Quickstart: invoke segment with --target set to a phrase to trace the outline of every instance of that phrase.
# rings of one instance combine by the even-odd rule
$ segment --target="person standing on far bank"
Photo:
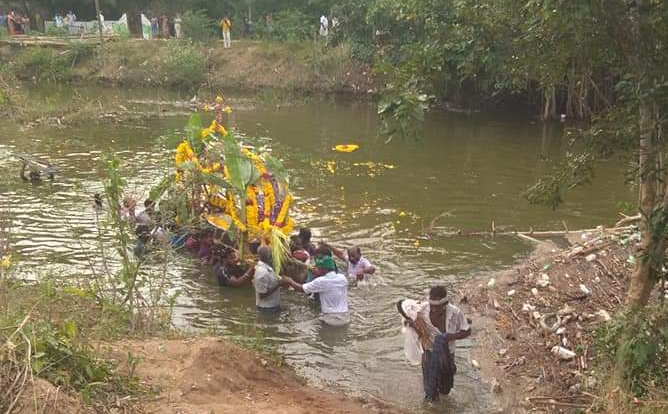
[[[224,44],[224,48],[230,48],[231,46],[231,36],[230,34],[232,25],[230,20],[228,16],[226,16],[220,21],[220,26],[222,33]]]
[[[329,22],[327,17],[323,14],[320,19],[320,28],[319,33],[321,37],[327,37],[328,35]]]

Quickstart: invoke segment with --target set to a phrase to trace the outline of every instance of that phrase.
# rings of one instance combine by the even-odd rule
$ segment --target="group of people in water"
[[[321,311],[320,320],[324,325],[339,327],[350,323],[348,292],[350,286],[373,277],[378,269],[363,255],[359,245],[340,250],[326,243],[314,244],[310,228],[302,228],[290,240],[289,256],[283,269],[286,275],[275,272],[271,247],[260,241],[250,242],[249,249],[255,259],[244,260],[229,233],[209,225],[185,234],[164,227],[165,211],[156,211],[155,201],[145,200],[143,211],[137,211],[133,200],[125,199],[120,216],[134,224],[137,237],[136,255],[142,256],[152,241],[160,241],[187,252],[211,268],[219,284],[231,288],[253,287],[255,291],[255,303],[257,311],[264,314],[279,314],[282,309],[282,295],[285,290],[293,290],[308,296],[319,302]],[[449,393],[453,386],[456,367],[454,356],[455,341],[468,337],[471,332],[469,324],[462,311],[450,302],[446,288],[442,286],[435,286],[430,290],[426,301],[402,300],[397,303],[397,309],[402,318],[402,324],[406,339],[405,352],[408,360],[422,365],[423,381],[426,401],[437,401],[440,395]],[[102,208],[101,196],[95,195],[94,202],[96,208]],[[303,273],[291,271],[295,264],[305,269]]]
[[[321,242],[317,247],[312,241],[311,229],[301,228],[298,234],[290,238],[289,257],[285,258],[284,274],[279,274],[275,271],[271,248],[260,241],[252,241],[248,247],[256,260],[243,260],[236,244],[227,232],[212,226],[207,226],[181,234],[176,231],[171,231],[163,225],[164,221],[152,200],[145,200],[143,210],[137,210],[133,199],[125,199],[120,217],[132,222],[137,236],[135,255],[142,256],[152,241],[159,241],[191,254],[204,265],[210,266],[219,284],[226,287],[239,288],[252,285],[255,291],[255,302],[258,313],[278,313],[282,310],[281,297],[282,291],[289,289],[303,293],[319,301],[321,312],[320,321],[331,326],[342,326],[349,323],[348,287],[373,275],[377,269],[363,256],[359,246],[340,249]],[[337,259],[345,264],[340,271]],[[97,194],[95,203],[99,204],[100,198]],[[294,272],[295,268],[304,270]]]

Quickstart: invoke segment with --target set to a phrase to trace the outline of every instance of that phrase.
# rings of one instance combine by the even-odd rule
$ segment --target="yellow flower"
[[[216,227],[228,231],[232,223],[232,218],[227,215],[216,216],[212,215],[206,215],[205,217],[208,222],[212,225]]]
[[[182,163],[188,161],[192,160],[194,157],[194,152],[190,145],[187,141],[182,141],[177,148],[176,152],[175,161],[177,166]]]
[[[200,137],[201,139],[205,139],[206,138],[214,132],[211,128],[204,128],[206,129],[202,129]]]
[[[359,149],[359,145],[355,144],[343,144],[339,145],[336,145],[333,149],[334,151],[341,152],[349,153],[355,151]]]
[[[0,267],[6,268],[10,266],[11,264],[11,255],[6,255],[5,257],[4,255],[0,261]]]
[[[232,112],[232,110],[230,106],[226,106],[223,108],[223,112],[228,113],[226,114],[231,114]]]
[[[221,125],[218,125],[216,131],[223,136],[227,137],[226,136],[228,135],[228,131]]]
[[[287,222],[286,223],[283,227],[280,228],[281,232],[282,232],[286,235],[291,235],[294,225],[294,221],[292,218],[288,218]]]
[[[215,100],[216,103],[221,104],[222,104],[224,100],[223,96],[217,96]]]
[[[207,104],[208,105],[204,105],[203,109],[205,112],[209,112],[211,109],[209,105]]]
[[[278,215],[276,219],[276,224],[279,226],[283,225],[287,217],[288,211],[290,204],[292,201],[292,195],[288,194],[285,198],[282,205]]]

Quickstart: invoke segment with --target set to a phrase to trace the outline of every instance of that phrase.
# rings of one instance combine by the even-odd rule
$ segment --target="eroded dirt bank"
[[[509,270],[479,277],[463,287],[465,307],[476,322],[473,336],[474,348],[472,356],[495,393],[502,412],[517,414],[532,412],[550,413],[573,412],[591,407],[595,395],[606,375],[595,370],[596,352],[594,345],[596,330],[622,307],[634,258],[633,233],[617,234],[578,234],[571,239],[576,243],[565,249],[558,248],[553,242],[537,241],[535,251],[528,260]],[[558,346],[568,351],[554,350]]]
[[[218,338],[198,338],[194,339],[170,339],[124,340],[110,344],[99,344],[99,352],[101,356],[115,359],[123,369],[129,369],[128,358],[133,361],[134,373],[142,385],[149,391],[145,397],[123,399],[113,402],[101,412],[123,413],[178,414],[219,414],[223,413],[274,414],[366,414],[372,412],[392,414],[399,412],[388,407],[307,386],[304,381],[289,370],[226,341]],[[66,393],[43,380],[36,379],[35,385],[26,389],[19,405],[18,414],[50,413],[55,414],[86,414],[96,411],[82,403],[78,395]]]

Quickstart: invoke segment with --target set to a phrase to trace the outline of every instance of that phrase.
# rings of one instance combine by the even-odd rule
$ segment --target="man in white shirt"
[[[323,37],[327,37],[328,35],[328,30],[329,22],[326,16],[323,14],[320,19],[320,36]]]
[[[347,266],[346,274],[351,281],[363,281],[370,275],[374,274],[376,270],[375,266],[371,264],[371,262],[362,256],[361,248],[358,246],[353,246],[345,251],[331,246],[326,246],[329,247],[334,255],[340,259],[346,262],[346,268]]]
[[[324,256],[316,259],[316,266],[326,272],[324,275],[316,278],[312,281],[304,284],[299,284],[292,279],[287,277],[283,277],[283,282],[298,291],[304,292],[308,295],[317,293],[320,301],[322,314],[319,319],[327,325],[336,326],[342,326],[348,324],[350,320],[347,294],[348,290],[348,280],[344,275],[337,273],[334,261],[331,256]]]
[[[446,288],[442,286],[434,286],[429,293],[429,300],[420,311],[421,318],[426,322],[429,338],[427,342],[433,345],[424,349],[422,363],[424,387],[427,401],[437,401],[440,394],[448,394],[453,385],[456,368],[454,356],[455,341],[468,337],[471,333],[470,327],[462,311],[448,301]]]
[[[272,266],[272,260],[271,249],[266,246],[261,246],[258,250],[258,262],[255,268],[254,279],[254,286],[256,293],[256,307],[259,312],[268,313],[276,313],[280,312],[280,294],[281,280],[276,274]]]

